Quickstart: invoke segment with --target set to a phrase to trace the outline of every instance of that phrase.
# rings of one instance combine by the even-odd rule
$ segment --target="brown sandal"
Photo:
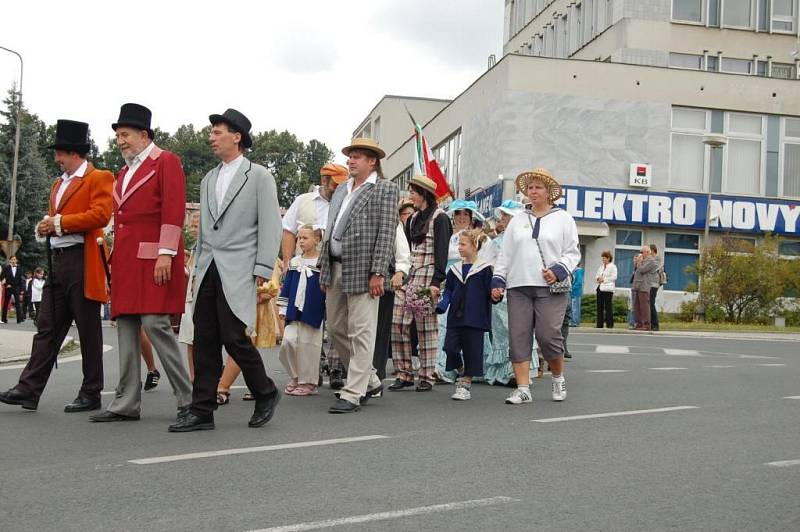
[[[219,406],[228,404],[230,399],[230,392],[220,391],[219,390],[216,394],[216,401]]]

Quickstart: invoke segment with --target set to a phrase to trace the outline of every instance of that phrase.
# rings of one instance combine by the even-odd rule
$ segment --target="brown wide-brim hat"
[[[410,179],[408,183],[410,185],[414,185],[418,186],[423,189],[430,192],[436,198],[436,184],[433,180],[426,176],[422,175],[417,175]]]
[[[546,168],[536,168],[522,173],[517,176],[516,181],[517,190],[522,194],[527,196],[527,189],[530,182],[535,180],[539,180],[543,182],[549,193],[549,198],[552,203],[558,200],[563,194],[562,186],[552,175]]]
[[[362,149],[374,152],[378,159],[384,158],[386,154],[374,139],[368,138],[354,138],[348,146],[342,148],[342,152],[344,155],[349,157],[351,150],[356,149]]]

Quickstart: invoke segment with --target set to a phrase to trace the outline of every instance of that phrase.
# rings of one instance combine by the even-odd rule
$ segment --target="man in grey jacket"
[[[634,275],[631,289],[633,293],[634,317],[636,330],[650,330],[651,326],[650,319],[650,290],[654,282],[658,283],[658,261],[653,257],[649,246],[643,246],[639,254],[634,260]]]
[[[390,266],[394,261],[394,251],[398,218],[397,206],[399,193],[396,184],[382,178],[380,159],[386,155],[373,139],[356,139],[341,151],[347,156],[350,179],[338,187],[331,200],[328,222],[320,258],[321,275],[320,284],[327,293],[326,304],[329,333],[342,361],[348,368],[348,377],[336,403],[329,408],[329,413],[348,413],[357,411],[362,403],[381,392],[383,387],[372,364],[378,317],[379,299],[384,293],[384,282],[389,277]]]
[[[222,371],[222,345],[240,367],[246,383],[255,398],[255,409],[248,426],[259,427],[271,420],[280,396],[274,382],[267,376],[261,356],[249,338],[255,334],[256,320],[257,284],[261,286],[271,275],[280,244],[281,224],[274,178],[264,167],[253,163],[244,156],[244,150],[252,145],[250,120],[233,108],[220,115],[211,115],[210,139],[212,150],[222,163],[207,174],[201,182],[200,231],[196,246],[195,279],[193,303],[195,375],[191,411],[188,415],[168,428],[172,433],[214,429],[213,414],[217,407],[216,390]]]

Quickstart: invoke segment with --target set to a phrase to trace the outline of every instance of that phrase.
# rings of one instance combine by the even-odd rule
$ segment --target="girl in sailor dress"
[[[280,318],[285,320],[285,328],[280,350],[279,360],[291,378],[284,390],[287,395],[304,396],[316,394],[319,375],[319,359],[323,338],[322,326],[325,304],[325,296],[320,287],[320,274],[317,265],[319,254],[318,248],[322,238],[321,231],[310,225],[305,225],[298,230],[297,242],[302,254],[291,259],[278,300]]]
[[[463,376],[456,381],[455,393],[450,397],[455,400],[469,400],[471,396],[471,385],[473,378],[483,376],[483,354],[485,333],[491,330],[491,282],[493,273],[491,265],[478,258],[478,251],[487,237],[482,231],[475,229],[461,231],[458,246],[462,260],[454,264],[448,269],[443,296],[435,311],[440,314],[447,312],[447,326],[444,347],[447,357],[445,370],[452,371],[463,367]]]

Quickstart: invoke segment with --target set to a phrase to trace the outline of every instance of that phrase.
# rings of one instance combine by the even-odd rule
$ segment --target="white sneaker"
[[[464,401],[471,399],[471,395],[470,386],[465,384],[461,382],[457,382],[455,388],[455,392],[451,395],[451,399],[455,400]]]
[[[567,393],[565,379],[562,374],[562,376],[552,378],[552,400],[557,402],[566,400]]]
[[[508,404],[517,405],[525,403],[531,403],[532,401],[531,395],[519,388],[515,388],[505,400],[505,403]]]

